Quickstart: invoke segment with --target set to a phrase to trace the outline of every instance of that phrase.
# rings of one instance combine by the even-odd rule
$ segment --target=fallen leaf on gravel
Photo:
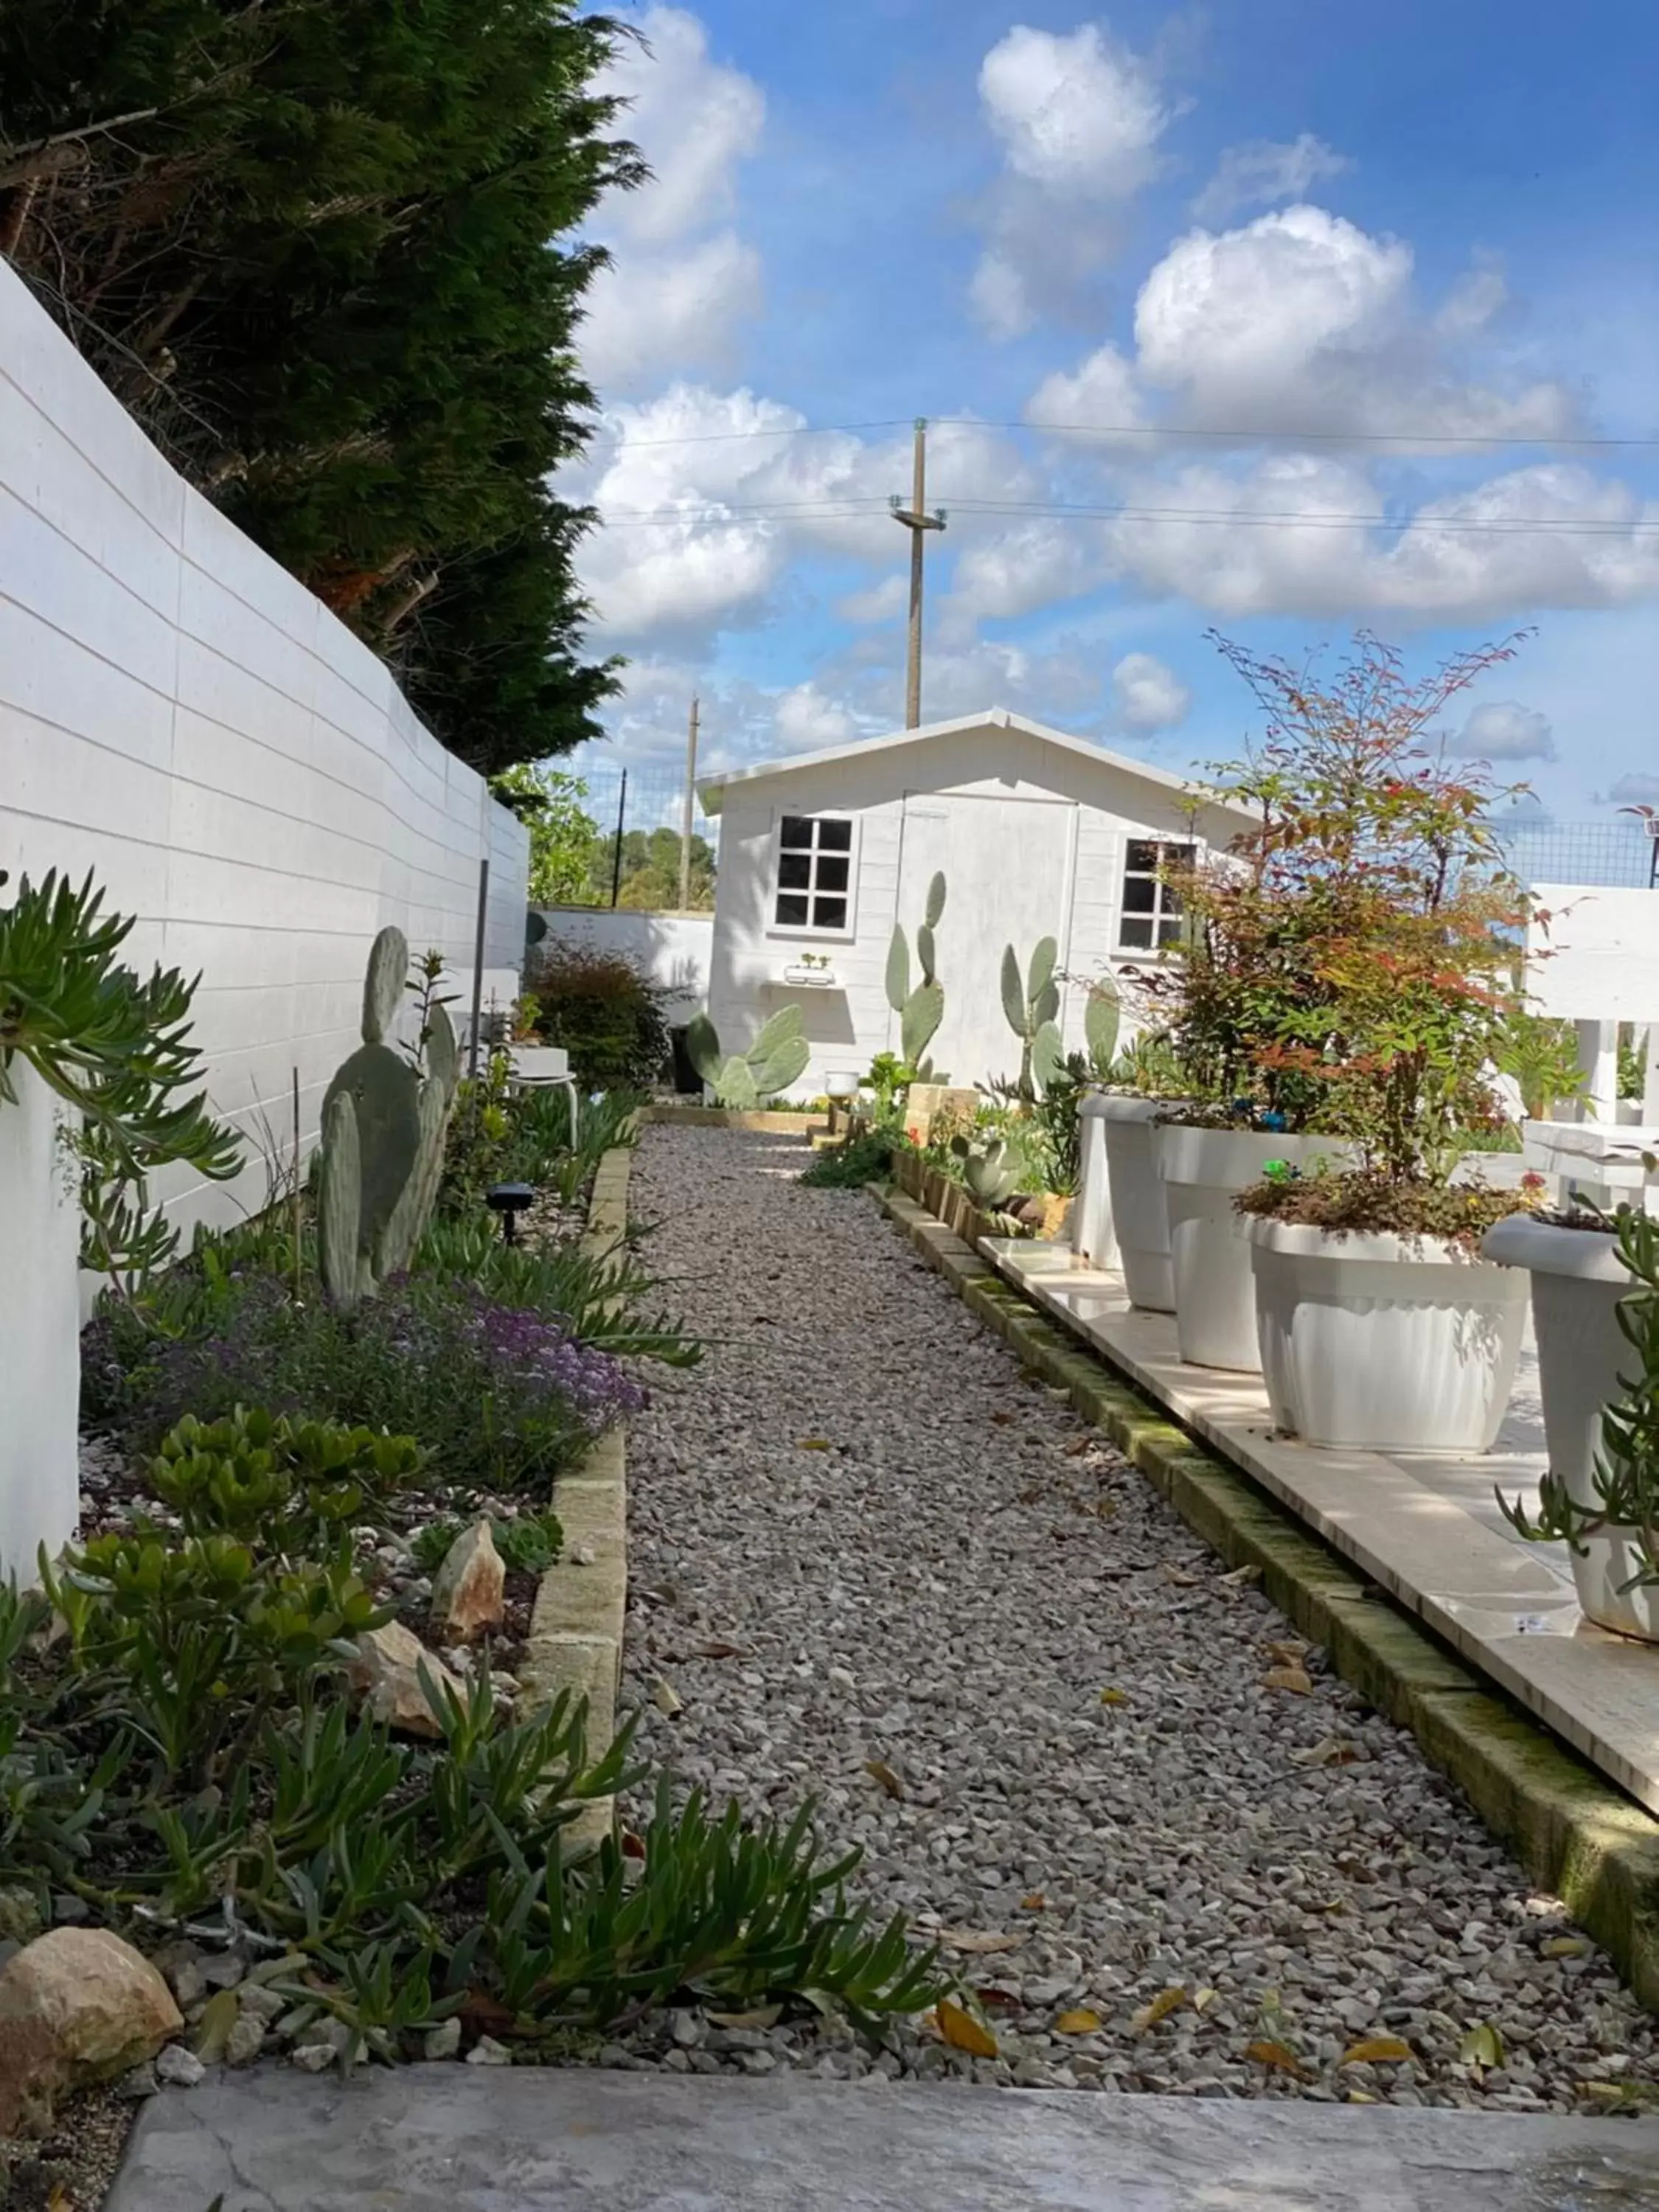
[[[623,1857],[643,1861],[647,1856],[647,1848],[642,1838],[634,1832],[623,1830],[621,1840],[621,1851]]]
[[[707,1659],[724,1659],[732,1657],[750,1656],[748,1649],[732,1643],[717,1641],[697,1647],[693,1656]]]
[[[1009,1425],[1012,1422],[1014,1417],[1006,1410],[994,1409],[989,1413],[988,1419],[991,1423],[999,1425]]]
[[[1277,1641],[1268,1643],[1266,1647],[1267,1655],[1270,1662],[1275,1665],[1290,1666],[1298,1665],[1305,1656],[1308,1646],[1298,1641]]]
[[[653,1700],[659,1711],[668,1717],[673,1717],[683,1711],[683,1701],[667,1681],[659,1677],[653,1686]]]
[[[1307,1767],[1325,1767],[1353,1764],[1359,1756],[1357,1748],[1350,1741],[1338,1735],[1330,1735],[1322,1739],[1317,1745],[1293,1752],[1290,1754],[1292,1763]]]
[[[1352,2105],[1370,2106],[1378,2103],[1379,2100],[1370,2093],[1355,2088],[1351,2088],[1346,2092],[1346,2101]]]
[[[938,1941],[944,1948],[967,1954],[981,1954],[1009,1951],[1020,1947],[1028,1938],[1022,1933],[1007,1933],[948,1928],[939,1930]]]
[[[1203,1579],[1199,1574],[1165,1560],[1162,1565],[1162,1571],[1166,1580],[1176,1587],[1191,1587],[1198,1585]]]
[[[705,2016],[711,2024],[726,2029],[766,2029],[775,2026],[781,2016],[782,2006],[775,2003],[738,2012],[708,2012]]]
[[[1025,2008],[1024,1999],[1015,1992],[994,1986],[975,1988],[975,1996],[985,2009],[1012,2014],[1022,2013]]]
[[[1200,1989],[1194,1995],[1192,2000],[1193,2009],[1201,2014],[1213,2002],[1218,1993],[1214,1988],[1206,1986]]]
[[[1283,1664],[1270,1668],[1263,1678],[1262,1686],[1270,1689],[1279,1690],[1300,1695],[1310,1694],[1313,1686],[1311,1679],[1299,1665]]]
[[[1022,1909],[1036,1911],[1046,1910],[1047,1900],[1044,1893],[1039,1891],[1025,1894],[1020,1900]]]
[[[832,1449],[830,1440],[818,1437],[807,1437],[797,1440],[798,1449],[813,1451],[826,1452]]]
[[[63,2183],[54,2182],[45,2202],[45,2212],[74,2212],[72,2202]]]
[[[1275,2040],[1259,2039],[1249,2043],[1245,2049],[1244,2057],[1269,2069],[1285,2072],[1303,2080],[1309,2077],[1298,2056],[1286,2045]]]
[[[1591,1943],[1585,1938],[1564,1936],[1548,1940],[1540,1946],[1540,1955],[1548,1959],[1566,1959],[1588,1955],[1592,1948]]]
[[[1066,1455],[1079,1456],[1090,1450],[1095,1440],[1087,1435],[1073,1439],[1063,1448]]]
[[[1222,1575],[1218,1579],[1224,1585],[1237,1588],[1246,1587],[1259,1582],[1261,1577],[1261,1570],[1259,1565],[1249,1564]]]
[[[1099,1693],[1099,1702],[1103,1706],[1121,1707],[1127,1705],[1130,1701],[1128,1693],[1118,1686],[1110,1686],[1102,1688]]]
[[[904,1784],[894,1771],[885,1761],[872,1759],[865,1762],[865,1771],[876,1780],[889,1796],[902,1801],[906,1796]]]
[[[1501,2033],[1494,2022],[1488,2021],[1479,2024],[1467,2032],[1460,2042],[1459,2057],[1461,2062],[1478,2071],[1504,2066],[1506,2049]]]
[[[962,2008],[945,1999],[940,1999],[935,2008],[935,2021],[942,2038],[950,2045],[975,2057],[995,2057],[998,2054],[998,2043],[990,2030]]]
[[[1054,2023],[1056,2033],[1069,2035],[1084,2035],[1096,2033],[1102,2025],[1101,2016],[1091,2008],[1079,2008],[1061,2013]]]
[[[240,2016],[240,2003],[234,1989],[217,1991],[208,2000],[197,2027],[194,2053],[209,2064],[218,2063],[224,2056],[227,2041]]]
[[[1389,2036],[1377,2036],[1358,2040],[1345,2051],[1338,2064],[1342,2067],[1362,2063],[1414,2063],[1416,2055],[1409,2044],[1401,2039]]]
[[[1131,2021],[1132,2032],[1138,2035],[1145,2033],[1168,2017],[1185,2002],[1187,1993],[1183,1984],[1167,1987],[1133,2014]]]

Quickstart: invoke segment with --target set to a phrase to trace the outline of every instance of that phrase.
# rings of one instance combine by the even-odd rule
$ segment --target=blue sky
[[[1594,819],[1620,797],[1659,798],[1659,258],[1655,255],[1659,14],[1649,0],[1599,0],[1581,36],[1540,0],[1333,8],[1327,0],[1112,9],[947,0],[714,1],[622,10],[648,41],[615,72],[656,181],[601,212],[615,266],[597,285],[584,345],[605,415],[589,462],[572,480],[609,520],[583,556],[599,646],[630,660],[605,754],[647,770],[678,758],[690,694],[701,694],[706,759],[766,758],[892,727],[902,720],[905,537],[884,508],[908,483],[909,418],[931,418],[929,495],[951,519],[930,544],[924,718],[1002,703],[1175,769],[1237,751],[1249,704],[1203,636],[1209,627],[1292,657],[1367,624],[1422,661],[1524,626],[1538,634],[1450,718],[1448,738],[1529,782],[1558,819]]]

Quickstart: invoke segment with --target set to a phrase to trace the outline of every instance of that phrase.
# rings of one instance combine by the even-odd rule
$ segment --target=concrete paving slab
[[[1631,2212],[1659,2205],[1659,2121],[1559,2119],[1270,2101],[1216,2101],[914,2085],[696,2079],[655,2074],[524,2069],[487,2072],[452,2064],[360,2072],[347,2083],[270,2070],[214,2079],[191,2093],[165,2093],[147,2105],[106,2212],[202,2212],[222,2191],[225,2212]]]

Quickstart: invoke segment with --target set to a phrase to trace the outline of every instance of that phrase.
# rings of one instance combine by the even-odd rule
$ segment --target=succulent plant
[[[916,930],[916,947],[921,980],[911,988],[909,950],[903,927],[896,925],[890,946],[884,977],[888,1003],[901,1019],[901,1054],[906,1063],[917,1068],[920,1080],[938,1079],[922,1057],[942,1022],[945,996],[934,972],[935,933],[946,902],[946,880],[942,872],[933,874],[926,898],[923,921]]]
[[[1024,977],[1013,945],[1005,947],[1001,975],[1001,997],[1006,1017],[1023,1046],[1019,1089],[1025,1097],[1042,1097],[1064,1055],[1059,1022],[1060,992],[1055,972],[1058,953],[1057,941],[1051,936],[1040,939],[1033,952]]]
[[[711,1087],[720,1105],[736,1110],[750,1110],[789,1088],[804,1072],[811,1055],[811,1047],[803,1032],[803,1015],[799,1006],[792,1002],[771,1016],[745,1054],[727,1055],[723,1053],[716,1029],[706,1014],[699,1014],[687,1028],[686,1049],[696,1073]]]
[[[1015,1193],[1018,1177],[1018,1166],[1010,1146],[1000,1137],[980,1140],[962,1134],[951,1139],[951,1152],[962,1163],[963,1183],[981,1209],[994,1210]]]
[[[323,1101],[318,1176],[319,1262],[324,1286],[336,1304],[348,1311],[408,1266],[432,1211],[442,1170],[445,1141],[459,1076],[459,1055],[453,1026],[443,1004],[431,1006],[425,1027],[424,1073],[386,1042],[403,997],[410,953],[403,932],[388,927],[374,941],[366,974],[360,1048],[338,1069]]]
[[[1084,1013],[1085,1035],[1091,1070],[1097,1077],[1103,1078],[1115,1061],[1121,1027],[1121,1003],[1117,986],[1109,975],[1102,977],[1090,987]]]

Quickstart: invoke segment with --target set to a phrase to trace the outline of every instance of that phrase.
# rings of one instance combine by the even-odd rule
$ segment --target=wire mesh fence
[[[1510,868],[1524,882],[1583,884],[1606,887],[1653,888],[1659,859],[1659,844],[1638,820],[1499,826],[1498,833]]]
[[[685,787],[684,770],[663,762],[628,763],[603,756],[578,758],[566,770],[580,786],[580,805],[597,832],[584,884],[565,903],[674,910],[682,905],[681,857]],[[690,865],[684,880],[684,903],[695,910],[712,908],[717,846],[716,825],[693,799]]]

